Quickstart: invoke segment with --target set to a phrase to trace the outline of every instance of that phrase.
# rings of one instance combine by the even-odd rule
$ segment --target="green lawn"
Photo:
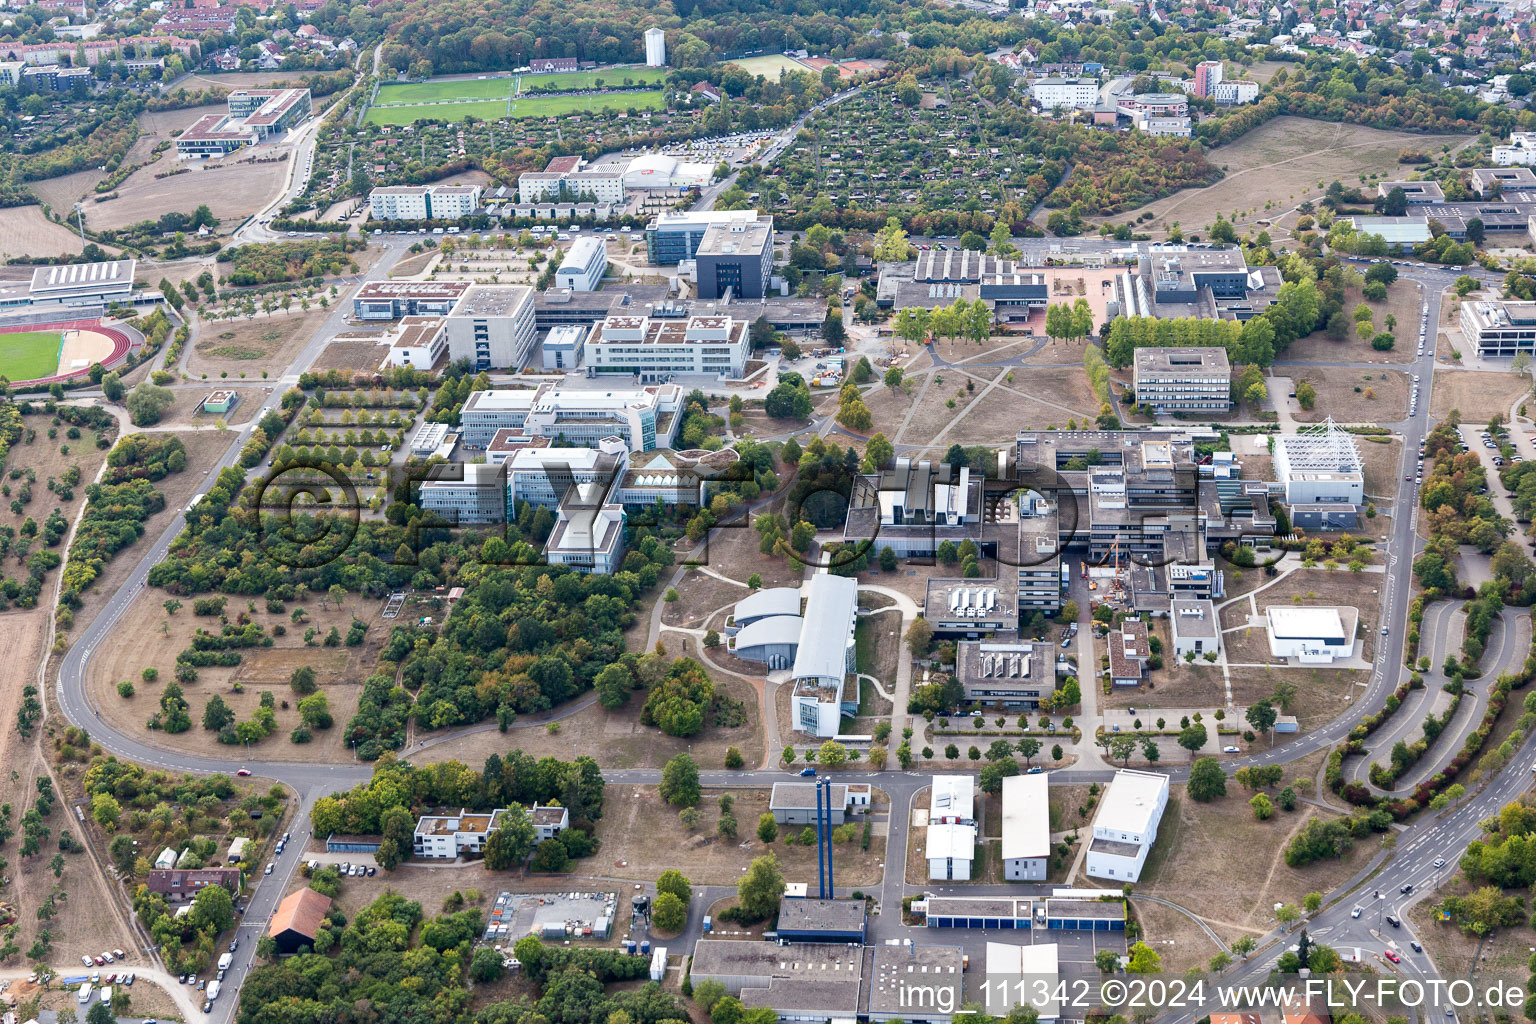
[[[510,78],[485,79],[431,80],[418,83],[398,83],[381,85],[374,104],[380,106],[441,101],[463,101],[504,99],[511,94],[514,79]]]
[[[510,117],[514,119],[556,116],[576,112],[637,109],[659,110],[664,108],[664,97],[659,89],[588,96],[582,95],[523,98],[514,101]],[[421,120],[458,121],[469,115],[488,122],[509,117],[506,100],[483,100],[470,102],[452,102],[370,107],[365,120],[368,124],[405,125]]]
[[[619,87],[624,85],[626,78],[632,84],[660,84],[665,78],[665,68],[653,68],[635,67],[581,72],[566,72],[547,74],[530,74],[519,76],[520,87],[523,91],[536,90],[597,88],[599,79],[607,87]]]
[[[57,372],[62,336],[57,330],[0,334],[0,373],[13,382],[24,381],[52,376]]]

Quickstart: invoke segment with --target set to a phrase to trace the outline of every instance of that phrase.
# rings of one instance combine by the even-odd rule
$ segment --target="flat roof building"
[[[500,390],[472,392],[460,413],[464,444],[471,448],[487,448],[500,430],[512,429],[529,438],[538,437],[582,447],[596,448],[605,437],[620,436],[633,453],[671,446],[681,409],[682,392],[676,385],[596,390],[547,382],[532,390]]]
[[[386,360],[389,365],[399,367],[408,366],[428,371],[446,356],[448,349],[444,319],[440,317],[407,316],[401,319],[398,332],[391,344]]]
[[[589,234],[576,240],[567,252],[556,273],[555,283],[557,287],[581,291],[594,291],[600,286],[608,265],[606,245],[601,239]]]
[[[1230,410],[1231,366],[1225,349],[1217,346],[1203,347],[1144,347],[1135,349],[1133,379],[1137,405],[1149,407],[1159,414],[1178,412],[1225,413]]]
[[[994,942],[987,942],[985,954],[985,970],[987,978],[996,982],[985,987],[985,1013],[999,1017],[1007,1016],[1014,1008],[1025,1005],[1034,1009],[1040,1022],[1048,1024],[1062,1018],[1062,989],[1060,983],[1059,948],[1056,943],[1039,943],[1028,945]]]
[[[532,349],[536,334],[532,288],[519,285],[475,285],[470,286],[457,301],[448,317],[446,331],[450,360],[468,359],[474,370],[506,369],[519,370],[524,366]]]
[[[544,369],[557,370],[574,370],[580,365],[582,350],[588,330],[576,324],[563,324],[550,328],[541,345],[542,362]]]
[[[931,578],[927,581],[924,605],[924,616],[938,638],[975,638],[1000,632],[1012,632],[1018,629],[1017,590],[998,581],[959,578],[951,579]]]
[[[865,936],[866,916],[864,900],[811,899],[785,896],[780,900],[777,931],[782,940],[793,942],[834,942],[863,943]]]
[[[427,467],[427,477],[419,483],[416,498],[418,506],[452,525],[486,524],[508,522],[512,517],[509,509],[505,467],[500,464],[447,463]]]
[[[585,342],[586,362],[589,373],[634,375],[642,382],[664,382],[678,375],[707,375],[713,377],[741,377],[745,371],[749,345],[749,323],[724,315],[692,315],[685,319],[642,315],[611,315],[593,327]]]
[[[622,505],[607,500],[610,486],[594,483],[572,485],[558,506],[556,523],[545,546],[545,557],[550,564],[563,565],[578,572],[610,575],[618,571],[624,557],[626,513]]]
[[[480,185],[429,184],[375,187],[369,194],[369,203],[372,219],[381,221],[394,220],[435,220],[456,219],[472,215],[480,208],[482,192]]]
[[[126,301],[132,297],[136,260],[125,259],[106,262],[63,264],[40,267],[33,271],[29,293],[31,304],[88,305]]]
[[[694,258],[706,232],[713,226],[765,222],[772,229],[772,217],[761,216],[754,210],[738,211],[690,211],[661,213],[646,228],[647,262],[659,265],[670,265]]]
[[[1521,352],[1531,353],[1536,347],[1536,301],[1468,300],[1461,304],[1460,323],[1464,337],[1475,345],[1480,357],[1506,357]]]
[[[1093,824],[1093,835],[1087,852],[1086,871],[1089,876],[1122,882],[1137,882],[1148,853],[1156,838],[1157,830],[1168,799],[1169,781],[1166,775],[1151,772],[1123,769],[1118,771],[1106,791]]]
[[[689,976],[695,986],[708,979],[719,982],[747,1008],[765,1007],[776,1011],[783,1021],[855,1020],[862,1009],[864,948],[843,943],[829,944],[797,943],[785,946],[770,942],[738,941],[706,938],[696,942]]]
[[[1354,437],[1334,423],[1331,418],[1320,424],[1299,429],[1296,433],[1280,435],[1275,441],[1273,458],[1276,479],[1281,484],[1287,504],[1315,505],[1324,504],[1361,505],[1364,501],[1363,463]]]
[[[446,316],[471,285],[466,282],[440,281],[377,281],[364,283],[353,296],[353,316],[358,319],[370,321],[398,319],[407,316]]]
[[[1358,621],[1358,610],[1345,607],[1290,606],[1270,605],[1265,608],[1266,626],[1272,658],[1281,659],[1294,659],[1303,664],[1327,664],[1353,655],[1355,627]]]
[[[695,252],[695,276],[699,298],[718,299],[728,295],[734,299],[762,299],[767,295],[772,272],[773,254],[773,225],[771,219],[750,221],[742,220],[709,225]]]
[[[816,782],[775,782],[771,791],[770,810],[777,823],[789,825],[814,825],[816,816]],[[869,783],[834,783],[831,787],[831,808],[829,816],[834,826],[844,824],[849,811],[869,810],[872,790]]]
[[[1046,773],[1014,775],[1003,780],[1002,797],[1001,850],[1005,879],[1009,881],[1044,881],[1047,875],[1051,850],[1048,781]]]
[[[956,680],[962,684],[966,701],[1007,709],[1034,710],[1056,690],[1054,644],[1048,643],[993,641],[961,641],[957,646]]]
[[[224,155],[292,128],[303,122],[311,114],[312,102],[310,89],[235,89],[227,96],[227,113],[205,115],[175,138],[177,151],[180,158],[200,158]]]

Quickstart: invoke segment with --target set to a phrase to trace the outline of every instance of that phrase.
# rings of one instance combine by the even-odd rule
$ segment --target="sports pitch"
[[[659,84],[665,79],[665,68],[626,67],[577,72],[563,72],[544,74],[530,74],[519,76],[520,89],[525,93],[534,90],[599,88],[598,81],[608,87],[623,86],[626,79],[632,84]]]
[[[771,54],[732,60],[729,63],[741,68],[749,74],[755,76],[761,76],[770,81],[778,81],[785,73],[796,72],[811,73],[806,66],[780,54]]]
[[[0,334],[0,373],[13,382],[17,382],[50,377],[58,372],[62,335],[58,330]]]
[[[434,80],[416,83],[394,83],[382,85],[374,102],[375,106],[445,102],[505,99],[511,94],[515,79],[514,78]]]
[[[468,101],[441,100],[370,107],[365,119],[368,124],[407,125],[419,120],[459,121],[468,116],[487,121],[555,116],[577,112],[623,111],[631,107],[644,110],[660,110],[665,106],[663,94],[659,89],[600,94],[521,97],[510,102],[510,110],[507,99]]]

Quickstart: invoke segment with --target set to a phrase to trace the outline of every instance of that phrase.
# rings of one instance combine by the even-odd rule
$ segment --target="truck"
[[[217,964],[217,969],[222,971],[228,969],[232,963],[233,956],[231,952],[226,952],[219,957]]]
[[[219,994],[222,982],[215,980],[209,983],[206,992],[208,1000],[213,1001],[217,999]]]
[[[709,915],[704,916],[702,924],[704,933],[709,934],[712,930],[712,917]]]

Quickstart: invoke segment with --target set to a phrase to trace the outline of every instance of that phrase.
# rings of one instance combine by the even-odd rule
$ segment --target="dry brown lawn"
[[[1177,222],[1186,233],[1203,234],[1218,212],[1232,220],[1239,234],[1268,222],[1310,197],[1315,199],[1330,180],[1357,185],[1360,175],[1378,174],[1390,178],[1408,173],[1396,158],[1403,149],[1436,149],[1449,142],[1454,148],[1472,137],[1387,131],[1283,115],[1210,152],[1210,161],[1226,171],[1224,178],[1209,187],[1185,189],[1137,210],[1154,213],[1153,220],[1137,226],[1159,239]],[[1125,214],[1103,220],[1125,221]]]
[[[370,340],[334,340],[323,348],[311,368],[315,373],[333,369],[373,372],[378,369],[388,353],[388,344]]]
[[[157,426],[180,427],[213,427],[220,418],[219,414],[200,411],[200,402],[206,397],[206,393],[178,389],[175,403]],[[246,386],[234,389],[240,397],[234,408],[223,418],[228,426],[239,426],[248,422],[258,414],[265,404],[273,404],[274,386]],[[217,389],[224,389],[225,381],[216,386],[210,381],[208,394]],[[233,441],[233,434],[225,436],[226,444]]]
[[[677,586],[679,601],[668,603],[664,610],[662,621],[667,625],[701,629],[711,617],[722,612],[728,614],[730,607],[751,593],[746,587],[733,585],[701,571],[688,572]],[[717,565],[712,567],[717,572],[730,573]]]
[[[390,278],[411,278],[424,272],[429,266],[441,253],[435,248],[403,259],[397,262],[390,272]]]
[[[597,822],[597,835],[603,846],[588,870],[613,877],[653,880],[664,870],[686,864],[685,873],[693,884],[733,885],[753,858],[772,852],[777,856],[787,882],[815,882],[815,847],[786,842],[789,833],[799,834],[800,827],[781,826],[777,840],[764,844],[755,832],[761,815],[768,812],[770,790],[763,788],[721,790],[707,787],[697,808],[701,819],[692,833],[679,822],[678,809],[664,804],[654,787],[610,785],[606,791],[603,817]],[[875,886],[881,881],[885,856],[885,838],[875,830],[868,851],[861,849],[862,819],[855,819],[854,841],[837,846],[837,880],[842,885]],[[721,815],[718,800],[726,792],[734,799],[732,812],[739,825],[735,841],[718,837],[715,830]],[[877,789],[875,803],[888,807],[889,799]]]
[[[1367,495],[1389,501],[1396,492],[1396,478],[1401,467],[1402,439],[1396,436],[1362,435],[1357,438],[1357,444],[1363,467]],[[1370,531],[1363,529],[1355,535],[1361,535]],[[1384,525],[1375,529],[1386,529]],[[1378,515],[1377,522],[1383,518]]]
[[[259,377],[264,370],[271,376],[283,372],[297,353],[327,319],[330,310],[316,307],[307,311],[257,316],[251,319],[205,323],[201,325],[194,343],[187,352],[184,363],[187,373],[215,379],[222,373]]]
[[[1512,406],[1530,391],[1530,380],[1526,375],[1509,372],[1462,370],[1440,370],[1435,376],[1430,414],[1440,419],[1446,418],[1453,409],[1459,411],[1462,420],[1469,423],[1486,423],[1495,415],[1509,417]]]
[[[1296,406],[1292,410],[1295,421],[1302,423],[1316,423],[1330,417],[1339,422],[1372,424],[1395,422],[1406,418],[1408,406],[1409,376],[1401,371],[1363,371],[1340,367],[1297,368],[1292,373],[1293,382],[1297,387],[1303,379],[1311,383],[1317,394],[1314,408],[1309,411]]]
[[[220,221],[218,231],[228,233],[272,198],[285,179],[288,165],[285,161],[253,159],[252,152],[213,162],[180,161],[173,147],[165,151],[158,160],[134,172],[115,191],[119,198],[104,202],[98,200],[86,203],[86,223],[94,229],[117,229],[170,212],[193,213],[199,205],[206,204]],[[179,115],[225,109],[221,106],[174,112]],[[191,170],[161,178],[154,176],[185,167]],[[254,152],[270,157],[273,148],[265,145]]]
[[[1307,892],[1332,890],[1370,857],[1375,840],[1360,841],[1347,857],[1293,869],[1285,865],[1283,854],[1288,838],[1312,816],[1327,813],[1303,803],[1295,813],[1280,812],[1265,822],[1256,820],[1247,804],[1248,793],[1230,781],[1227,796],[1205,804],[1189,799],[1182,786],[1174,787],[1137,890],[1175,902],[1197,914],[1229,944],[1244,934],[1257,937],[1272,928],[1274,903],[1300,903]],[[1136,902],[1136,912],[1156,940],[1175,939],[1171,946],[1158,942],[1166,970],[1179,971],[1206,961],[1219,950],[1193,922],[1174,911]],[[1222,836],[1220,843],[1211,843],[1212,836]]]
[[[1343,342],[1331,341],[1321,330],[1294,342],[1284,354],[1284,362],[1303,361],[1338,361],[1393,364],[1410,362],[1416,358],[1417,339],[1424,291],[1416,282],[1400,279],[1389,287],[1387,298],[1380,302],[1365,300],[1359,289],[1351,288],[1346,291],[1344,306],[1347,315],[1363,302],[1375,312],[1374,323],[1378,332],[1386,330],[1386,317],[1390,314],[1396,318],[1396,325],[1392,332],[1397,340],[1393,349],[1383,352],[1372,349],[1368,339],[1361,339],[1352,329],[1348,339]]]
[[[43,257],[77,254],[83,249],[79,234],[44,217],[40,206],[32,205],[0,209],[0,261],[23,256]]]
[[[189,598],[175,615],[168,615],[161,605],[170,595],[156,587],[143,590],[92,660],[86,683],[93,701],[118,728],[164,748],[214,757],[235,757],[236,752],[200,726],[203,709],[213,694],[219,694],[242,721],[258,707],[261,690],[271,690],[279,702],[276,732],[251,750],[251,757],[337,761],[350,757],[342,739],[342,727],[354,714],[363,681],[369,674],[388,635],[389,624],[378,618],[383,604],[352,595],[339,610],[331,604],[321,608],[318,597],[304,604],[309,620],[303,625],[292,624],[289,612],[268,613],[263,602],[246,603],[232,595],[225,610],[231,622],[242,612],[263,626],[269,636],[279,623],[288,631],[269,648],[245,649],[239,665],[199,667],[197,681],[183,685],[194,727],[181,735],[147,731],[144,723],[155,710],[166,682],[172,679],[177,654],[188,646],[197,627],[214,632],[221,627],[218,618],[193,616]],[[287,686],[287,679],[300,663],[316,668],[337,727],[315,732],[312,742],[300,748],[289,744],[288,734],[299,725],[296,694]],[[362,646],[326,648],[319,644],[334,625],[345,635],[354,615],[370,625]],[[124,700],[115,690],[118,680],[133,680],[136,694]],[[151,684],[141,681],[141,670],[156,667],[160,678]],[[304,647],[303,635],[309,627],[317,630],[314,647]]]

